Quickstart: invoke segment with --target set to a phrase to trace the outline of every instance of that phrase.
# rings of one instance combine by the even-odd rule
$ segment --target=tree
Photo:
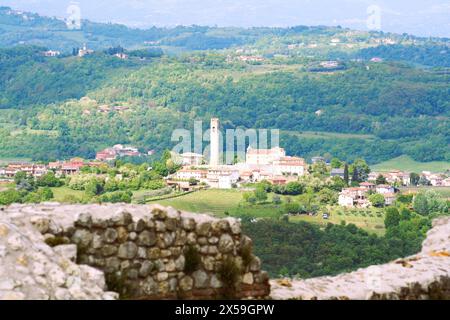
[[[387,184],[387,181],[385,177],[381,174],[379,174],[376,179],[376,184],[379,185]]]
[[[59,179],[57,178],[53,172],[49,172],[44,175],[38,178],[36,183],[37,183],[38,186],[43,187],[59,187],[63,185],[63,182]]]
[[[352,185],[358,185],[360,181],[358,169],[356,168],[353,169],[352,178]]]
[[[397,208],[393,207],[390,207],[386,209],[385,214],[385,218],[384,222],[386,229],[388,229],[395,226],[398,226],[401,219],[400,213],[399,212]]]
[[[349,167],[347,163],[346,163],[344,167],[344,181],[347,186],[349,185]]]
[[[371,202],[372,206],[377,207],[383,207],[385,204],[385,199],[383,195],[381,194],[376,193],[369,196],[369,201]]]
[[[263,185],[258,185],[256,188],[255,192],[254,190],[254,195],[257,201],[262,202],[267,200],[268,198],[267,192],[266,191]]]
[[[285,213],[290,214],[298,214],[300,211],[300,204],[299,204],[295,202],[290,202],[292,203],[287,203],[284,205],[284,209]]]
[[[0,205],[9,205],[13,203],[21,203],[22,201],[22,195],[19,191],[12,189],[11,189],[1,192],[0,193]]]
[[[41,201],[47,201],[53,199],[54,197],[53,191],[48,187],[43,187],[45,188],[40,188],[37,193],[39,194]]]
[[[90,196],[95,196],[99,195],[104,192],[104,187],[102,183],[98,180],[94,178],[95,179],[91,179],[86,186],[85,189],[86,194]]]
[[[342,166],[342,162],[337,158],[333,158],[331,161],[330,166],[331,164],[331,168],[341,168]]]
[[[413,186],[417,186],[419,184],[420,176],[419,174],[415,173],[410,173],[410,181]]]
[[[421,185],[426,186],[430,186],[431,184],[431,183],[426,177],[422,175],[419,179],[418,184]]]
[[[332,183],[330,187],[332,189],[339,192],[343,190],[342,189],[346,187],[346,185],[345,180],[338,176],[333,176],[331,180]]]
[[[366,181],[369,173],[370,173],[370,168],[364,159],[358,159],[354,161],[352,165],[353,175],[356,179],[356,181],[361,182]],[[355,176],[355,171],[357,172]]]
[[[336,204],[338,199],[338,196],[336,192],[330,189],[326,188],[325,188],[318,192],[318,199],[321,203],[326,204]]]
[[[290,182],[286,185],[285,192],[286,194],[291,195],[299,195],[303,193],[305,188],[304,185],[298,182]]]
[[[413,203],[413,207],[415,211],[421,215],[427,215],[431,212],[429,212],[428,201],[426,195],[423,193],[418,193],[414,198]]]

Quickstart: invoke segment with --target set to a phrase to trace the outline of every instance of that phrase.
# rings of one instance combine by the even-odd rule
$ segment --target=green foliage
[[[267,200],[268,198],[267,192],[264,187],[263,185],[258,185],[256,188],[255,192],[254,190],[254,195],[257,201],[262,202]]]
[[[338,198],[338,194],[334,191],[330,189],[327,188],[321,189],[317,195],[318,201],[323,204],[327,204],[332,205],[337,204]]]
[[[93,196],[97,196],[103,193],[104,191],[104,183],[97,179],[93,178],[86,184],[85,189],[85,191],[87,195],[93,197]]]
[[[49,172],[44,175],[40,177],[36,180],[37,186],[42,187],[61,187],[64,183],[63,181],[57,178],[53,172]]]
[[[21,203],[22,201],[23,193],[20,192],[16,190],[10,189],[0,193],[0,205],[9,205],[13,203]]]
[[[185,262],[184,272],[187,274],[191,274],[192,273],[198,269],[201,263],[201,258],[200,254],[198,250],[195,246],[189,245],[191,246],[187,246],[184,252]]]
[[[117,192],[107,193],[102,195],[97,199],[101,202],[110,203],[131,203],[133,195],[131,191],[115,191]]]
[[[410,180],[412,185],[417,186],[419,184],[420,176],[419,174],[415,173],[410,173]]]
[[[370,203],[375,207],[383,207],[385,204],[385,199],[383,195],[381,194],[376,193],[371,195],[370,194],[369,199]]]
[[[384,223],[386,228],[387,229],[398,226],[401,219],[400,213],[399,212],[397,208],[393,207],[390,207],[386,209],[386,210]]]
[[[379,185],[387,184],[387,181],[385,177],[381,174],[379,174],[376,179],[376,184]]]
[[[282,273],[291,276],[298,275],[303,278],[316,277],[326,275],[332,275],[355,270],[359,268],[383,263],[418,252],[430,224],[427,219],[412,219],[410,220],[401,220],[398,226],[389,228],[385,237],[378,237],[359,229],[354,224],[344,225],[336,225],[330,224],[323,230],[318,226],[304,222],[292,223],[281,220],[263,220],[255,223],[243,222],[243,228],[245,233],[251,237],[254,242],[254,253],[261,258],[265,269],[273,276],[277,276]]]
[[[235,298],[236,288],[237,281],[238,281],[241,270],[233,257],[227,256],[222,262],[219,268],[218,272],[218,276],[223,285],[223,291],[225,299],[231,299]]]
[[[443,200],[441,198],[438,193],[432,190],[429,190],[425,192],[419,192],[414,198],[413,203],[413,207],[415,211],[421,215],[425,216],[429,215],[433,213],[444,213],[448,211],[448,204]]]

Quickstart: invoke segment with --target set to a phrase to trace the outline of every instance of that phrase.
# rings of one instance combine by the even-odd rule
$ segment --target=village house
[[[233,185],[237,183],[239,179],[239,169],[229,168],[226,166],[218,167],[212,168],[208,170],[207,179],[207,183],[211,188],[224,189],[232,189]]]
[[[333,177],[337,176],[342,178],[343,180],[345,177],[345,169],[335,168],[331,169],[331,171],[330,176]]]
[[[274,163],[274,161],[286,157],[286,153],[284,149],[279,147],[270,149],[255,149],[251,147],[248,147],[246,157],[246,165],[269,165]]]
[[[71,175],[79,173],[82,167],[86,165],[83,159],[79,158],[74,158],[68,161],[62,161],[50,162],[48,167],[50,168],[48,169],[54,170],[57,176],[66,175]]]
[[[123,53],[116,53],[114,56],[120,59],[127,60],[129,57],[127,54]]]
[[[367,197],[367,188],[356,187],[354,188],[347,188],[343,189],[339,195],[339,199],[338,202],[340,206],[347,207],[366,207],[370,206],[370,203]]]
[[[238,57],[238,60],[244,62],[263,62],[264,60],[265,59],[261,56],[246,56],[242,55]]]
[[[394,184],[404,186],[408,186],[411,184],[410,177],[410,173],[401,171],[399,170],[393,170],[389,172],[379,173],[381,172],[373,172],[369,173],[368,177],[368,181],[371,182],[375,182],[376,180],[380,175],[384,177],[388,183],[394,185]]]
[[[181,159],[181,164],[184,166],[199,166],[203,164],[204,162],[204,156],[201,154],[194,153],[190,152],[189,152],[179,155],[179,156]]]
[[[59,51],[50,50],[43,52],[43,55],[46,57],[56,57],[60,55],[62,53]]]
[[[311,160],[312,164],[316,164],[317,163],[322,162],[326,163],[326,159],[325,158],[320,156],[315,156],[317,157],[312,157]]]
[[[386,194],[390,194],[395,193],[395,188],[389,185],[377,185],[375,189],[377,193],[385,195]]]
[[[383,194],[385,201],[385,205],[387,205],[388,206],[393,204],[396,199],[396,194],[394,193],[385,193],[387,194]]]
[[[305,174],[307,165],[303,158],[295,157],[282,157],[273,161],[273,170],[274,174],[279,176],[288,175],[302,176]]]
[[[110,148],[108,148],[96,153],[96,160],[101,161],[112,161],[116,159],[117,155],[114,149]]]
[[[376,189],[376,185],[372,183],[368,182],[362,182],[364,183],[360,183],[360,187],[366,189],[368,191],[374,191]]]
[[[19,172],[23,172],[30,176],[36,177],[40,177],[44,175],[48,172],[48,170],[47,166],[39,164],[27,163],[11,163],[1,170],[0,171],[0,175],[1,175],[8,178],[12,178]]]
[[[136,147],[128,146],[124,146],[120,144],[113,146],[112,148],[108,148],[101,151],[96,154],[96,160],[101,161],[111,161],[116,159],[119,157],[123,157],[128,156],[133,157],[142,155],[141,154]]]
[[[445,179],[444,178],[442,186],[446,187],[450,187],[450,177],[449,177]]]
[[[202,182],[206,180],[208,174],[208,170],[199,170],[183,169],[178,171],[177,171],[174,176],[175,179],[179,180],[183,180],[187,181],[191,179],[194,179],[200,182]]]
[[[430,183],[432,186],[441,187],[439,186],[444,186],[444,182],[445,178],[442,174],[432,173],[428,171],[423,171],[421,175],[427,179]]]
[[[88,49],[85,43],[82,49],[79,49],[78,53],[78,57],[83,57],[87,55],[93,54],[94,52],[94,50]]]

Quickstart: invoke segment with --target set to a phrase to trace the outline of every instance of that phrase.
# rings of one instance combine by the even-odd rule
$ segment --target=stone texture
[[[1,210],[7,224],[0,219],[0,299],[28,299],[33,296],[39,299],[118,299],[118,293],[108,292],[105,283],[105,274],[111,288],[116,288],[127,298],[159,299],[179,297],[201,299],[221,298],[223,285],[219,279],[218,268],[225,257],[232,256],[237,261],[243,241],[238,220],[230,218],[224,220],[201,214],[181,213],[175,209],[156,206],[114,204],[100,205],[74,205],[42,204],[33,206],[15,205]],[[261,271],[260,264],[239,275],[237,297],[266,297],[269,289],[267,279]],[[188,246],[196,247],[201,262],[194,271],[185,271],[187,261],[186,250]],[[68,244],[51,248],[44,243],[44,239],[59,238]],[[32,242],[27,240],[28,232],[33,234]],[[52,256],[52,264],[45,259]],[[4,260],[8,262],[7,267],[3,267]],[[29,250],[34,250],[30,257]],[[74,264],[75,259],[80,265]],[[15,232],[19,227],[21,232]]]
[[[232,237],[228,234],[223,234],[220,238],[218,246],[218,250],[222,253],[228,253],[232,251],[234,247],[234,242]]]
[[[209,285],[209,278],[208,274],[204,271],[200,270],[196,270],[192,275],[192,276],[194,280],[194,284],[195,288],[207,288]]]
[[[127,242],[121,245],[120,246],[118,252],[118,257],[124,259],[132,259],[136,256],[138,249],[137,245],[135,243],[131,242]]]
[[[140,233],[138,239],[139,239],[138,244],[140,245],[149,246],[153,246],[156,242],[156,233],[147,230]]]

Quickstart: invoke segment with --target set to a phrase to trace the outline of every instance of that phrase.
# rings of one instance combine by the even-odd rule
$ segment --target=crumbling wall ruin
[[[156,206],[114,205],[71,205],[44,204],[36,206],[12,206],[7,209],[8,215],[16,225],[30,224],[42,234],[41,247],[44,241],[53,247],[53,253],[64,257],[68,260],[76,260],[77,265],[103,271],[106,279],[106,285],[103,289],[119,292],[122,298],[137,299],[204,299],[227,298],[263,298],[268,296],[270,290],[267,273],[261,271],[261,261],[251,253],[252,247],[251,239],[241,234],[240,222],[233,218],[219,219],[206,215],[183,213],[173,209]],[[59,298],[55,295],[46,295],[50,298]]]

